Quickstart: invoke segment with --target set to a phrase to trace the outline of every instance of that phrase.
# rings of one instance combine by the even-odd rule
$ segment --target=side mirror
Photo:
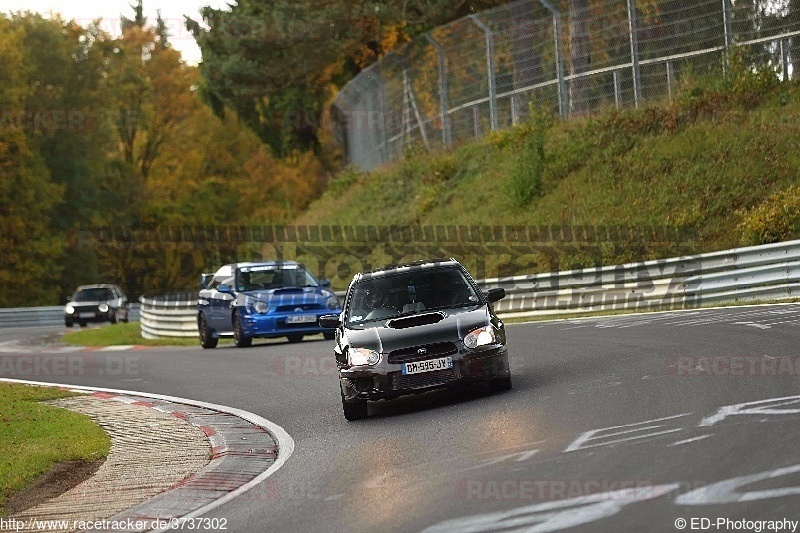
[[[338,327],[342,324],[339,319],[339,315],[323,315],[319,317],[318,322],[320,327],[328,329],[333,329]]]
[[[324,278],[319,281],[319,286],[324,288],[328,288],[332,285],[331,284],[330,280]]]
[[[232,288],[228,285],[222,284],[217,287],[217,291],[221,293],[232,294]]]
[[[495,289],[490,289],[486,295],[486,297],[489,303],[495,302],[503,299],[506,295],[505,288],[493,288]]]

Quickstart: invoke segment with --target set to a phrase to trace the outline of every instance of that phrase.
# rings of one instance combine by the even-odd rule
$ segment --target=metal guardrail
[[[655,261],[551,273],[481,280],[477,283],[484,289],[499,287],[506,288],[507,297],[494,305],[503,318],[514,318],[576,314],[604,311],[682,308],[759,300],[776,300],[800,297],[800,241],[787,242]],[[144,338],[197,336],[196,315],[196,293],[150,299],[142,298],[141,325]]]
[[[587,313],[604,311],[688,308],[726,303],[800,298],[800,240],[655,261],[551,273],[479,280],[482,289],[505,287],[508,296],[495,305],[499,314],[506,318],[515,318]],[[131,321],[140,320],[143,338],[197,336],[196,315],[197,292],[190,292],[157,298],[140,298],[140,305],[131,305]],[[55,326],[63,324],[63,306],[0,309],[0,328]]]
[[[9,308],[0,309],[0,329],[9,328],[40,327],[43,326],[55,326],[64,325],[64,306],[51,306],[47,307]],[[139,320],[139,304],[132,304],[130,310],[130,320],[135,321]]]

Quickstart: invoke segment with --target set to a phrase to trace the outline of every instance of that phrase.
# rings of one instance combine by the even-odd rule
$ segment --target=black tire
[[[87,322],[85,321],[80,321],[79,323],[80,327],[84,328],[87,327]]]
[[[130,313],[129,309],[126,308],[125,311],[124,318],[119,320],[124,323],[128,323],[129,321],[129,313]]]
[[[344,415],[348,421],[353,421],[367,418],[368,414],[367,400],[360,400],[346,401],[343,394],[340,390]]]
[[[219,339],[214,337],[212,331],[207,325],[207,321],[204,315],[200,314],[198,321],[198,327],[200,342],[201,346],[205,349],[211,349],[216,347]]]
[[[297,343],[302,342],[304,335],[302,334],[291,334],[293,335],[288,335],[287,338],[289,343]]]
[[[499,378],[491,380],[489,384],[491,392],[496,393],[506,391],[512,389],[512,380],[510,372],[507,376],[503,378]]]
[[[326,331],[327,332],[323,332],[324,339],[327,340],[334,340],[335,338],[335,332],[331,331],[330,332]]]
[[[247,336],[243,333],[241,321],[237,313],[234,313],[233,324],[234,339],[235,345],[239,348],[246,348],[251,346],[253,338],[249,336]]]
[[[111,324],[116,324],[117,322],[117,317],[116,310],[114,310],[110,315],[109,320]]]
[[[73,326],[73,321],[68,319],[65,319],[65,327],[70,328],[74,327]]]

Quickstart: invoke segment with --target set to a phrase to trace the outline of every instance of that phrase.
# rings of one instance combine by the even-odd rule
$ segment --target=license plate
[[[286,318],[286,322],[290,324],[313,323],[317,323],[317,319],[316,315],[293,315]]]
[[[92,318],[96,317],[96,313],[92,312],[82,312],[84,313],[79,313],[79,318]]]
[[[453,364],[452,357],[442,357],[444,358],[407,363],[402,364],[402,374],[405,375],[428,372],[453,368]]]

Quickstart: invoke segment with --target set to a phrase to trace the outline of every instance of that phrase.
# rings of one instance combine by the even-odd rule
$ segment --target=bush
[[[742,232],[742,245],[759,245],[796,239],[800,238],[800,186],[791,186],[786,189],[769,197],[756,207],[745,213],[743,221],[739,224],[739,228]]]
[[[525,207],[542,192],[542,180],[545,164],[545,145],[550,118],[546,112],[531,104],[529,116],[526,123],[508,135],[495,137],[491,142],[513,152],[508,175],[508,195],[513,205],[517,207]]]

